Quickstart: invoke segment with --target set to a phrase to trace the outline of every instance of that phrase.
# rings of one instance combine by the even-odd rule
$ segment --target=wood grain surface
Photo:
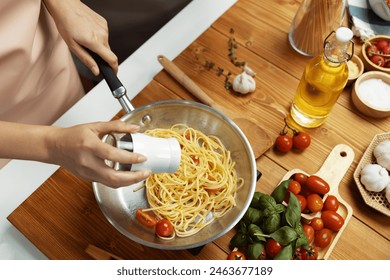
[[[179,55],[173,61],[215,101],[228,109],[253,119],[272,136],[276,137],[284,126],[284,114],[288,109],[304,68],[310,58],[302,56],[295,52],[288,43],[287,35],[292,20],[301,1],[281,0],[240,0]],[[50,259],[91,259],[92,257],[85,251],[90,244],[125,259],[226,259],[229,241],[234,233],[234,229],[225,235],[202,248],[199,252],[158,250],[142,246],[124,237],[109,224],[101,212],[93,195],[91,183],[78,178],[61,167],[7,218]],[[263,174],[255,189],[269,194],[288,171],[297,168],[309,174],[315,173],[321,166],[334,146],[341,143],[352,147],[355,154],[354,160],[339,186],[339,194],[353,208],[353,215],[331,254],[329,259],[390,259],[390,225],[388,217],[366,205],[358,190],[353,178],[353,173],[366,148],[376,134],[390,131],[390,119],[371,119],[360,114],[353,105],[351,99],[351,87],[347,87],[341,95],[325,124],[319,128],[308,130],[312,138],[312,145],[302,153],[292,152],[282,155],[271,149],[257,160],[257,167]],[[255,92],[247,95],[234,94],[224,88],[224,77],[216,74],[215,69],[205,68],[205,61],[212,61],[217,66],[236,75],[240,70],[229,61],[227,41],[232,37],[231,28],[238,45],[236,52],[238,60],[246,61],[256,73],[257,88]],[[192,96],[164,70],[131,101],[135,107],[158,100],[175,99],[195,100]],[[356,48],[359,53],[360,42],[355,39]]]

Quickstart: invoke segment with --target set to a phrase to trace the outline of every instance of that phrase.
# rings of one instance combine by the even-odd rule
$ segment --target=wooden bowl
[[[361,55],[364,65],[365,71],[381,71],[390,74],[390,68],[381,67],[373,63],[368,57],[366,53],[366,49],[374,42],[376,42],[382,39],[384,39],[390,42],[390,36],[382,35],[377,35],[379,36],[374,36],[366,40],[364,44],[362,46]]]
[[[347,62],[348,67],[351,67],[351,63],[356,64],[357,68],[358,68],[358,72],[354,74],[353,73],[351,70],[350,68],[349,70],[349,74],[348,78],[347,85],[348,86],[352,84],[356,81],[358,77],[359,77],[363,74],[364,70],[364,66],[363,62],[357,55],[353,55],[350,61]]]
[[[367,116],[375,118],[382,118],[390,116],[390,105],[384,106],[379,106],[371,100],[373,98],[376,96],[371,96],[370,101],[366,98],[367,93],[363,93],[360,85],[365,81],[371,79],[380,79],[389,85],[390,85],[390,75],[383,72],[377,71],[371,71],[363,74],[357,79],[352,89],[352,100],[357,109],[362,113]],[[385,91],[374,91],[372,95],[379,94],[385,94]],[[390,91],[388,97],[390,100]]]

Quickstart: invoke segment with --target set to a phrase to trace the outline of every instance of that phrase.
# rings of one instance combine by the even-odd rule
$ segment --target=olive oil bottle
[[[306,66],[298,87],[290,109],[290,118],[302,127],[314,128],[323,124],[344,88],[348,79],[348,72],[347,61],[350,60],[353,54],[353,42],[351,41],[353,34],[351,30],[345,27],[339,27],[336,31],[332,31],[325,40],[324,45],[324,53],[311,60]],[[352,43],[352,54],[348,53],[348,49]]]

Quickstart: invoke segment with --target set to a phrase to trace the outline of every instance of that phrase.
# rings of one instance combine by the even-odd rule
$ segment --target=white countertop
[[[153,78],[162,68],[156,59],[158,54],[163,54],[172,60],[178,55],[228,9],[238,0],[194,0],[119,66],[118,76],[128,91],[128,95],[130,99],[137,95]],[[25,260],[48,259],[7,220],[7,216],[11,213],[48,178],[57,170],[58,166],[51,165],[37,162],[13,160],[0,170],[0,259],[16,260],[21,259]],[[112,95],[104,80],[95,87],[58,120],[54,124],[58,126],[70,126],[82,123],[110,120],[121,108],[118,102]],[[178,39],[172,41],[172,34]]]

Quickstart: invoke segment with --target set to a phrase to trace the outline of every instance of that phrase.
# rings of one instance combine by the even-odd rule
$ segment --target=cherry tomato
[[[301,210],[302,213],[306,208],[307,204],[306,198],[302,195],[298,195],[300,194],[296,195],[296,197],[297,197],[300,204]]]
[[[166,219],[162,219],[157,222],[155,232],[156,230],[156,234],[163,237],[168,237],[172,235],[173,233],[173,227],[172,223],[168,220]]]
[[[276,138],[275,145],[276,149],[281,152],[285,153],[291,150],[293,145],[293,142],[292,137],[286,134],[284,135],[280,135]]]
[[[293,147],[299,150],[303,150],[307,148],[310,144],[311,142],[311,138],[309,134],[305,132],[299,132],[293,136]]]
[[[308,241],[309,244],[313,242],[314,238],[315,231],[313,227],[311,225],[307,224],[303,224],[302,227],[304,232],[307,237]]]
[[[366,54],[369,58],[378,53],[378,49],[376,45],[370,45],[372,46],[368,46],[366,49]]]
[[[334,211],[331,211],[327,210],[322,212],[321,217],[323,221],[325,229],[326,228],[328,228],[334,231],[339,231],[344,224],[344,219],[341,215]]]
[[[330,188],[329,184],[324,180],[318,176],[314,175],[310,175],[312,176],[309,176],[306,182],[306,186],[310,189],[309,190],[315,193],[324,195],[325,194],[329,192]]]
[[[323,210],[337,211],[339,207],[339,203],[338,198],[332,195],[328,195],[328,196],[325,200],[323,208]]]
[[[151,227],[155,226],[157,224],[157,220],[151,213],[143,211],[140,207],[136,212],[136,216],[138,221],[142,223],[144,226]]]
[[[332,239],[332,233],[330,229],[324,228],[315,233],[314,241],[314,245],[320,248],[325,248],[331,243]]]
[[[322,210],[323,208],[323,201],[321,197],[317,194],[315,193],[311,193],[313,194],[308,195],[307,200],[307,208],[312,212],[318,212]]]
[[[264,248],[263,250],[257,259],[258,260],[266,260],[267,256],[266,251]]]
[[[246,260],[245,254],[239,251],[235,250],[235,251],[230,252],[227,258],[227,260]]]
[[[195,155],[190,155],[191,158],[195,165],[199,165],[199,161],[200,163],[199,158],[199,157]]]
[[[295,195],[299,194],[301,190],[301,186],[299,182],[294,180],[293,180],[289,183],[288,187],[288,191],[289,191],[295,194]]]
[[[322,219],[318,217],[316,217],[312,219],[310,224],[316,232],[317,231],[318,231],[324,228],[324,225]]]
[[[305,185],[301,185],[301,190],[300,194],[304,196],[305,198],[308,197],[312,192],[313,194],[313,192],[309,190],[309,188]]]
[[[301,248],[297,248],[299,249],[295,249],[293,253],[292,260],[302,260],[302,255]]]
[[[318,258],[318,249],[317,247],[309,246],[308,249],[301,248],[301,254],[302,260],[317,260]]]
[[[280,251],[282,249],[282,245],[278,242],[271,238],[269,240],[268,238],[265,244],[265,248],[267,255],[271,257],[272,258],[276,256]]]
[[[387,46],[388,46],[388,44],[387,40],[378,40],[376,43],[377,48],[378,48],[381,52],[383,48]]]
[[[385,63],[385,61],[383,57],[379,55],[375,55],[370,58],[371,62],[378,66],[383,67]]]
[[[390,68],[390,59],[389,62],[388,60],[384,66],[386,68]]]
[[[293,175],[293,179],[298,182],[299,182],[301,186],[305,185],[306,182],[308,177],[306,174],[300,173],[296,173]]]
[[[382,53],[385,54],[390,54],[390,45],[386,46],[382,48]]]

